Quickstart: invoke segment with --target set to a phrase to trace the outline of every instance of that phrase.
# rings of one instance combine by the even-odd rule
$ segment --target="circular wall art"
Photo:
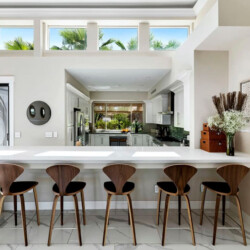
[[[27,110],[27,116],[30,122],[35,125],[42,125],[46,123],[50,120],[51,116],[51,110],[49,106],[45,102],[39,101],[35,101],[30,104]]]

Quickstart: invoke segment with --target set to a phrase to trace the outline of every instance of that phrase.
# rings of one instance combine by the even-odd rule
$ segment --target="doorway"
[[[0,75],[0,146],[13,146],[14,142],[13,140],[14,138],[13,134],[14,130],[13,125],[13,119],[14,115],[13,110],[13,86],[14,78],[12,77],[1,77]]]

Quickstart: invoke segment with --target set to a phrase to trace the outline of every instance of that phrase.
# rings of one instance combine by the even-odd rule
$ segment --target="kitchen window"
[[[94,113],[94,125],[96,129],[111,130],[120,130],[129,128],[133,128],[133,127],[136,121],[142,128],[143,118],[143,104],[141,103],[94,103],[93,109]]]
[[[100,28],[99,31],[99,50],[105,51],[124,50],[122,51],[133,50],[137,50],[138,48],[138,29],[136,28]]]
[[[78,27],[80,28],[73,28],[53,27],[49,27],[49,31],[48,33],[49,37],[48,42],[48,46],[50,50],[86,50],[87,46],[87,32],[86,28]]]
[[[186,27],[174,27],[162,28],[158,28],[154,27],[156,28],[150,28],[150,49],[153,50],[174,50],[178,48],[188,37],[189,33],[189,29]]]
[[[34,29],[30,27],[0,27],[0,50],[34,50]]]

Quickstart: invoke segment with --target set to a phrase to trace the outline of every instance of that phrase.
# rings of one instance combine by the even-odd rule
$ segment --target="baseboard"
[[[157,207],[157,202],[155,201],[132,201],[133,207],[135,209],[156,209]],[[106,209],[106,201],[85,201],[85,208],[88,210],[102,209]],[[126,201],[112,201],[111,204],[111,209],[127,209],[128,206]],[[39,202],[39,209],[42,210],[51,210],[52,206],[52,202]],[[64,204],[64,209],[66,210],[70,210],[74,209],[74,203],[69,201],[65,201]],[[206,201],[205,204],[205,209],[214,209],[215,207],[215,201]],[[35,203],[33,202],[25,202],[25,206],[26,210],[35,210]],[[201,201],[191,201],[191,208],[194,209],[200,209],[201,205]],[[4,210],[13,210],[13,202],[4,202]],[[171,201],[170,204],[170,209],[177,209],[178,207],[178,202],[176,201]],[[181,205],[185,210],[186,206],[186,202],[183,200]],[[58,211],[60,208],[60,202],[58,202],[57,207]],[[229,208],[230,205],[228,201],[226,204],[226,208]],[[18,202],[17,206],[19,211],[20,209],[20,202]],[[161,207],[163,208],[165,202],[161,202]],[[81,204],[79,201],[79,208],[81,208]]]

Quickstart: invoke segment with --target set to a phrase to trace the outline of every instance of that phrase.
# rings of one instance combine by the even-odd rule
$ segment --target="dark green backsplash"
[[[187,135],[189,135],[189,132],[184,130],[184,128],[175,127],[173,126],[169,126],[169,136],[179,141],[184,141],[182,140],[187,138]]]

